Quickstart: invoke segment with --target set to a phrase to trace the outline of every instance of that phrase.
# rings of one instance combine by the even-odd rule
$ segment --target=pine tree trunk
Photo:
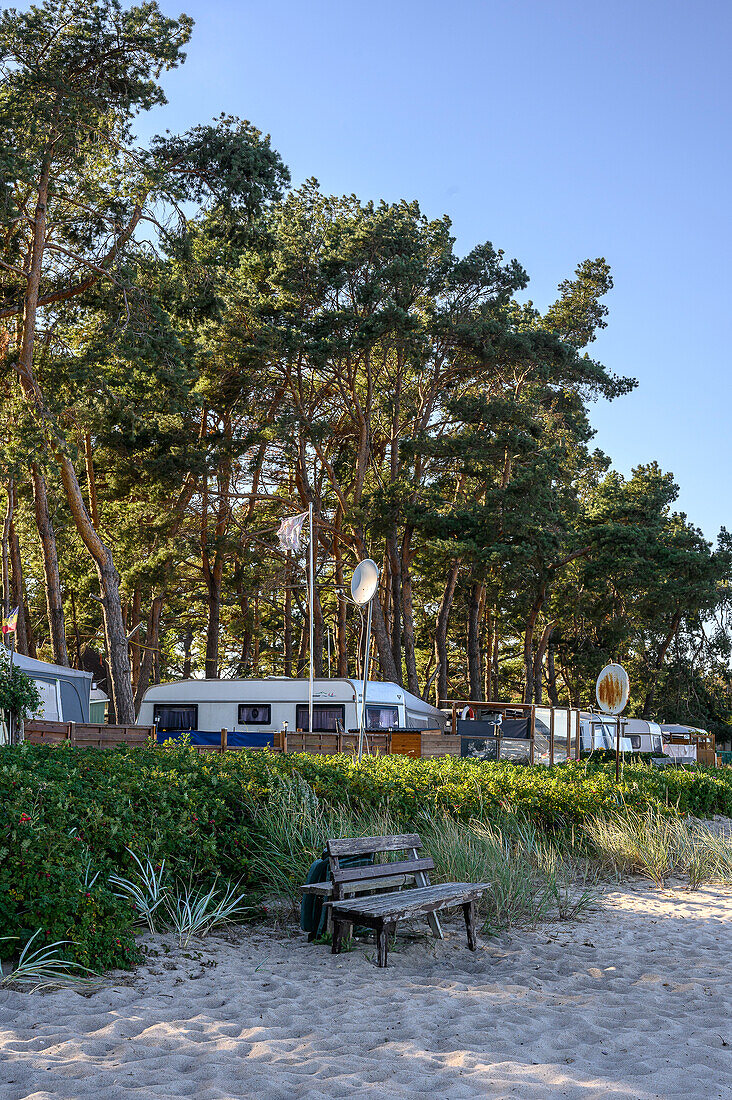
[[[260,631],[260,611],[259,598],[255,594],[254,601],[253,636],[252,659],[252,671],[255,678],[260,676],[259,664],[261,636]]]
[[[392,620],[391,629],[391,645],[393,661],[398,674],[397,683],[402,684],[401,668],[402,664],[402,587],[401,564],[398,552],[396,529],[386,540],[387,551],[390,569]]]
[[[524,703],[529,704],[533,701],[534,689],[534,664],[533,641],[535,626],[543,605],[545,596],[545,587],[543,584],[541,589],[530,609],[527,618],[524,633],[523,651],[524,667]]]
[[[314,615],[313,634],[313,666],[314,676],[320,678],[323,674],[323,660],[324,628],[322,607],[317,587],[315,585],[313,595],[313,611]]]
[[[492,670],[493,648],[495,625],[495,617],[492,609],[488,609],[485,616],[486,628],[485,656],[484,667],[484,686],[485,698],[489,700],[493,699],[492,688]]]
[[[306,609],[303,616],[297,662],[297,674],[298,678],[303,677],[307,672],[307,648],[309,640],[309,624],[308,617],[309,613]]]
[[[220,578],[215,577],[213,573],[207,579],[207,622],[205,668],[205,679],[218,679],[218,665],[221,595],[221,585]]]
[[[191,654],[192,650],[193,634],[192,628],[188,626],[185,631],[183,643],[184,653],[184,660],[182,670],[182,677],[185,681],[191,678],[192,666],[192,658]]]
[[[447,698],[448,693],[449,671],[447,648],[447,633],[451,608],[458,577],[460,562],[460,558],[452,562],[449,572],[436,622],[434,647],[437,666],[437,689],[438,701]]]
[[[338,677],[348,677],[347,641],[347,605],[344,599],[338,597],[337,601],[336,624],[337,670]],[[340,540],[340,526],[341,514],[339,509],[336,519],[333,542],[333,553],[335,561],[335,580],[337,592],[342,592],[344,587],[344,571]]]
[[[556,646],[553,636],[549,642],[547,654],[547,690],[550,702],[552,706],[559,706],[559,697],[557,687],[557,674],[555,664],[555,652]]]
[[[103,541],[94,527],[83,499],[80,485],[70,459],[60,452],[57,457],[60,464],[62,480],[71,512],[78,532],[95,563],[101,591],[105,635],[111,684],[111,690],[117,722],[124,725],[135,724],[135,709],[131,681],[128,646],[122,610],[119,576],[115,567],[111,550]]]
[[[54,530],[50,514],[45,477],[34,462],[31,466],[31,472],[36,523],[43,556],[44,579],[48,623],[53,662],[65,666],[69,664],[65,632],[65,625],[57,549]]]
[[[10,612],[10,591],[11,587],[10,574],[10,534],[13,512],[13,483],[11,479],[7,487],[7,504],[2,527],[2,599],[3,605],[2,614],[5,618]]]
[[[16,648],[19,653],[29,656],[35,656],[35,647],[33,643],[32,632],[26,599],[22,560],[18,535],[14,520],[15,510],[17,503],[17,493],[14,483],[12,487],[13,501],[13,515],[11,519],[9,535],[9,548],[11,579],[11,604],[19,608],[16,638]]]
[[[72,623],[74,634],[76,654],[76,668],[81,670],[82,666],[81,641],[77,618],[75,593],[73,589],[70,590],[70,597],[72,617]]]
[[[156,665],[155,659],[159,644],[160,624],[164,600],[164,595],[160,593],[153,598],[148,618],[144,649],[141,657],[139,675],[135,695],[135,709],[138,714],[146,690],[150,685]]]
[[[33,234],[19,331],[18,376],[22,394],[27,403],[45,420],[45,413],[42,396],[35,379],[33,358],[35,345],[36,322],[46,240],[47,206],[52,152],[48,150],[42,161],[33,220]],[[35,462],[31,467],[36,518],[44,561],[44,576],[51,643],[54,662],[63,665],[68,665],[56,544],[49,512],[45,481]]]
[[[132,683],[134,692],[139,679],[141,655],[140,640],[142,593],[139,583],[135,588],[131,608],[131,616],[129,624],[131,665],[132,669]]]
[[[381,676],[386,681],[394,683],[401,683],[401,677],[394,662],[393,655],[383,613],[381,602],[377,593],[373,600],[372,631],[377,647],[379,658]]]
[[[554,622],[550,622],[544,627],[534,659],[533,668],[533,702],[536,704],[541,704],[543,700],[543,664],[544,658],[554,627]]]
[[[485,587],[482,581],[474,581],[470,588],[468,604],[467,637],[467,648],[469,687],[470,698],[477,701],[483,701],[483,662],[480,633],[481,616]]]
[[[402,612],[404,635],[404,653],[407,678],[407,687],[410,692],[419,697],[420,691],[416,662],[413,599],[411,572],[411,542],[412,530],[409,526],[405,531],[402,546],[401,577]]]
[[[292,676],[293,652],[292,594],[291,586],[292,582],[291,553],[288,550],[285,569],[284,611],[284,676]]]

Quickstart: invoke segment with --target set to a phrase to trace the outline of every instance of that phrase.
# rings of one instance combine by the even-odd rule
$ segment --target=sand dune
[[[5,1100],[138,1097],[142,1100],[250,1098],[320,1098],[441,1097],[608,1098],[732,1098],[732,889],[658,891],[630,884],[607,894],[605,910],[579,922],[504,935],[484,943],[475,955],[464,949],[464,931],[455,924],[445,942],[406,940],[391,954],[387,971],[375,968],[371,944],[334,958],[325,946],[309,946],[295,929],[238,929],[181,952],[167,939],[134,975],[113,974],[107,986],[89,998],[70,991],[30,996],[0,991],[0,1096]]]

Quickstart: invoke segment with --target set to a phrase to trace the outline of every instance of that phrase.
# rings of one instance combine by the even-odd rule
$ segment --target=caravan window
[[[399,724],[398,706],[371,706],[367,705],[367,728],[371,731],[387,730],[391,729],[398,728]]]
[[[337,732],[338,728],[344,729],[345,717],[345,705],[313,704],[313,720],[314,732]],[[298,704],[296,710],[296,729],[309,732],[309,712],[307,704]]]
[[[238,708],[238,724],[252,724],[269,725],[271,721],[271,706],[268,704],[240,704]]]
[[[196,730],[198,726],[198,706],[194,704],[181,705],[155,704],[154,709],[154,723],[159,730],[168,731],[177,731]]]

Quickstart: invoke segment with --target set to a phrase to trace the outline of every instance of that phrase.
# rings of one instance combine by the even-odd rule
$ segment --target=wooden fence
[[[54,722],[42,720],[30,720],[24,724],[24,740],[32,744],[43,744],[54,745],[69,744],[80,747],[110,748],[119,745],[127,745],[137,747],[146,745],[150,739],[155,737],[155,727],[99,724]]]
[[[284,731],[274,733],[274,751],[322,754],[357,753],[359,736],[358,731],[338,732],[322,732]],[[392,734],[387,732],[383,733],[364,733],[364,753],[369,754],[389,754],[392,750]]]
[[[154,726],[129,726],[102,724],[56,722],[41,720],[32,720],[25,723],[24,732],[24,740],[33,744],[61,745],[68,744],[85,748],[111,748],[121,745],[133,747],[145,747],[151,740],[156,741],[156,730]],[[191,746],[201,752],[223,752],[227,750],[227,730],[222,728],[219,743]]]
[[[145,747],[156,735],[155,727],[55,722],[40,720],[32,720],[25,723],[24,738],[28,743],[58,746],[66,744],[86,748],[112,748],[116,746]],[[408,730],[377,732],[371,731],[364,733],[364,753],[368,755],[404,755],[417,758],[452,755],[460,756],[460,736],[442,734],[439,729],[423,731]],[[345,732],[308,732],[283,730],[274,733],[270,752],[325,754],[357,754],[359,733],[356,729]],[[191,746],[201,753],[222,753],[228,750],[237,751],[241,746],[228,746],[228,730],[222,728],[219,739],[212,744]],[[262,751],[259,746],[252,746],[249,751]]]

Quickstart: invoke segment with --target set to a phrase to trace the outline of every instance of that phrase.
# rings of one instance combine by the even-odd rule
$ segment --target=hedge
[[[71,953],[80,963],[96,968],[128,965],[136,958],[132,907],[114,896],[106,883],[111,872],[125,874],[133,869],[127,848],[168,865],[182,877],[238,879],[255,894],[259,883],[249,870],[251,837],[247,808],[251,801],[266,800],[273,776],[300,774],[323,800],[364,808],[388,805],[392,815],[408,826],[424,809],[445,812],[461,820],[513,812],[529,815],[545,829],[583,821],[586,816],[611,812],[624,804],[640,809],[653,805],[699,816],[721,813],[732,816],[732,769],[656,770],[640,763],[626,764],[619,788],[614,783],[614,765],[591,761],[548,768],[472,762],[449,758],[416,760],[404,757],[371,758],[358,767],[349,758],[242,751],[205,755],[184,747],[103,751],[26,745],[0,749],[0,935],[16,938],[0,942],[0,955],[10,956],[40,927],[46,940],[75,940]]]

